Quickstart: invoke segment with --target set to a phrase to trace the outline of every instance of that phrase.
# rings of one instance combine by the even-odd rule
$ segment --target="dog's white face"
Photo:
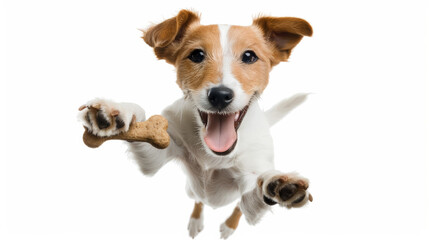
[[[311,26],[305,20],[293,18],[281,18],[263,17],[255,19],[252,26],[206,25],[199,25],[199,16],[192,12],[183,9],[178,15],[148,29],[143,38],[150,46],[154,47],[155,53],[160,59],[164,59],[169,63],[174,64],[177,70],[177,83],[184,93],[195,106],[195,113],[198,117],[201,128],[200,135],[208,153],[223,156],[231,154],[237,144],[237,131],[246,115],[247,110],[253,99],[262,93],[268,83],[269,73],[272,67],[282,61],[286,61],[292,49],[304,37],[312,34]]]

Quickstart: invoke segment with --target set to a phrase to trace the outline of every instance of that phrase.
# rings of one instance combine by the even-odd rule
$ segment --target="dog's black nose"
[[[233,100],[234,94],[232,90],[226,87],[220,86],[222,87],[218,87],[212,88],[208,91],[208,99],[211,105],[216,108],[216,109],[221,110],[228,106]]]

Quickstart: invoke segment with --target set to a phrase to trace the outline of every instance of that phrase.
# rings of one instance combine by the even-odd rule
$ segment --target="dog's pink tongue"
[[[231,148],[235,141],[236,141],[237,137],[234,124],[234,119],[235,113],[227,115],[213,114],[208,114],[208,118],[206,132],[204,139],[207,145],[212,151],[219,152],[224,152]]]

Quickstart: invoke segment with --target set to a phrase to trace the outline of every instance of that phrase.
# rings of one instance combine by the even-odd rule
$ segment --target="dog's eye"
[[[199,49],[196,49],[192,51],[188,57],[192,62],[197,63],[201,63],[205,58],[205,54],[203,50]]]
[[[242,62],[246,63],[247,64],[251,64],[257,61],[258,59],[258,58],[254,51],[248,50],[244,52],[242,58]]]

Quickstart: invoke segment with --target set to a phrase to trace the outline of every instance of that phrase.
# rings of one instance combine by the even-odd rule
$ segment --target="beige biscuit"
[[[96,136],[92,134],[86,129],[83,135],[83,141],[88,147],[95,148],[99,147],[103,143],[108,140],[123,140],[130,141],[147,142],[157,148],[162,149],[166,148],[169,144],[170,138],[167,132],[168,125],[168,121],[163,117],[159,115],[154,115],[146,121],[142,122],[132,122],[127,132],[124,132],[117,135],[106,137],[102,137]]]

